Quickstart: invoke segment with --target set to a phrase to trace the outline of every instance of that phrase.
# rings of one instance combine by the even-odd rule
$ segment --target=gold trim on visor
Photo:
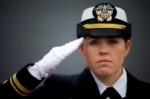
[[[87,24],[83,25],[84,28],[89,29],[93,29],[106,28],[119,29],[125,29],[127,27],[125,25],[117,24],[103,23],[99,24],[101,23],[97,24]]]

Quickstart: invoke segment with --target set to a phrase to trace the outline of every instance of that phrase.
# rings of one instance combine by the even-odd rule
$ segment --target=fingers
[[[62,46],[61,45],[62,55],[64,58],[66,57],[72,53],[76,50],[77,50],[79,46],[83,43],[84,39],[83,37],[78,39],[77,39],[66,44]]]
[[[83,37],[78,39],[77,39],[62,46],[63,48],[67,50],[68,49],[72,50],[71,49],[73,50],[76,49],[83,43],[84,39]]]

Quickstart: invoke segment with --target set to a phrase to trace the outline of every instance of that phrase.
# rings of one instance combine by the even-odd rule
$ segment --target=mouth
[[[97,62],[98,63],[102,65],[105,65],[109,63],[111,63],[111,61],[107,59],[102,59]]]

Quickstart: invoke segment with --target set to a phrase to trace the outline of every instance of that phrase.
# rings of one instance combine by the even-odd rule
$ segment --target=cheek
[[[121,66],[119,65],[123,65],[124,59],[126,55],[125,50],[126,49],[118,49],[117,51],[116,49],[113,55],[113,58],[112,59],[114,60],[115,64]]]
[[[92,65],[97,59],[96,60],[98,53],[99,52],[95,51],[97,50],[89,47],[85,47],[87,48],[84,50],[84,55],[83,55],[85,60],[88,65]]]
[[[84,51],[84,55],[83,55],[85,60],[86,60],[87,63],[88,61],[92,59],[89,59],[94,55],[90,53],[92,52],[86,48]]]

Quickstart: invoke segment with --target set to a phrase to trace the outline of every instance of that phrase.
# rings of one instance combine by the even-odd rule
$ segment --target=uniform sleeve
[[[18,98],[19,96],[19,99],[27,96],[31,93],[33,89],[34,89],[39,85],[42,80],[39,80],[34,77],[29,73],[27,68],[30,66],[34,65],[32,64],[27,64],[26,66],[16,73],[13,74],[10,78],[5,80],[1,85],[0,83],[0,94],[5,97],[11,98],[12,97]]]

